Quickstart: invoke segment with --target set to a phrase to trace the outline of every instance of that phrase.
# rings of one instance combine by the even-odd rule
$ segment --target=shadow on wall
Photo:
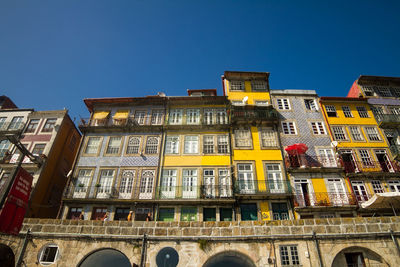
[[[84,258],[78,266],[79,267],[110,267],[108,266],[117,267],[130,267],[132,266],[128,258],[121,252],[117,250],[109,248],[105,248],[107,249],[102,249],[92,252]]]
[[[209,259],[206,262],[203,266],[204,267],[256,267],[256,266],[249,257],[239,252],[233,251],[226,251],[217,254],[213,256]]]
[[[0,266],[5,267],[14,267],[15,265],[15,256],[11,248],[6,245],[2,244],[0,244]]]

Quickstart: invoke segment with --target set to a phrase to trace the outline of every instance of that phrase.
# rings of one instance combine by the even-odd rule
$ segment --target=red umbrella
[[[307,145],[302,143],[298,143],[286,147],[285,150],[288,154],[293,155],[304,154],[308,149]]]

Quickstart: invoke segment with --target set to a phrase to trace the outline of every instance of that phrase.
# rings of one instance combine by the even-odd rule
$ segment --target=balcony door
[[[393,181],[388,181],[388,184],[391,192],[400,192],[400,180],[391,180]]]
[[[312,182],[307,179],[296,179],[294,180],[295,186],[296,199],[299,207],[305,207],[314,205],[315,200],[312,194],[312,187],[311,183]]]
[[[203,175],[203,194],[205,198],[215,198],[215,171],[211,169],[205,169]]]
[[[177,170],[165,170],[164,169],[161,183],[160,194],[160,198],[164,199],[167,198],[174,198],[175,196],[176,184],[176,180]]]
[[[182,197],[185,198],[197,198],[197,170],[193,169],[184,169],[183,172],[183,186]]]
[[[357,166],[354,154],[352,150],[341,150],[340,152],[344,167],[346,172],[349,173],[354,173],[359,172],[359,170]]]
[[[124,170],[122,174],[119,189],[119,198],[124,199],[130,199],[132,195],[132,192],[135,174],[135,170]]]
[[[241,194],[254,194],[255,192],[254,180],[253,175],[253,168],[252,164],[237,164],[238,172],[238,177],[239,189]]]
[[[377,158],[382,171],[385,172],[394,172],[394,170],[391,163],[385,150],[375,150],[375,154]]]
[[[318,149],[318,156],[321,163],[323,167],[337,167],[337,166],[334,154],[332,150],[333,149]]]
[[[351,181],[352,187],[357,199],[357,201],[362,202],[367,201],[368,199],[368,194],[365,186],[363,182],[361,181]]]
[[[139,195],[139,199],[150,199],[152,198],[153,190],[153,184],[155,172],[154,170],[143,170],[142,175],[140,182],[140,186],[139,191],[140,191]]]
[[[88,169],[83,169],[79,170],[78,176],[76,181],[73,196],[73,198],[85,198],[88,190],[88,185],[90,181],[92,170]]]
[[[267,173],[267,191],[268,189],[270,193],[284,193],[285,191],[283,183],[282,175],[281,171],[280,164],[265,164],[265,168]]]
[[[334,178],[332,179],[327,179],[327,188],[329,196],[329,199],[332,205],[337,206],[347,205],[349,202],[348,203],[348,198],[345,192],[345,189],[342,180],[339,178]]]
[[[114,170],[113,170],[107,169],[109,170],[101,170],[101,173],[99,181],[98,186],[96,184],[97,190],[97,198],[110,198],[111,196],[113,179],[114,177]]]
[[[219,196],[222,197],[230,197],[232,196],[231,185],[231,180],[228,169],[220,169],[218,170],[219,186]]]

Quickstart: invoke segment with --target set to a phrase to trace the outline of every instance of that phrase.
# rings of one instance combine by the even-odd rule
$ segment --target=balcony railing
[[[291,169],[306,168],[337,168],[342,166],[336,161],[336,160],[334,156],[312,156],[301,154],[303,155],[287,156],[285,157],[285,161],[286,167]]]
[[[12,133],[21,133],[25,126],[25,122],[3,122],[1,123],[0,124],[0,132],[5,133],[3,132]]]
[[[245,195],[263,195],[286,194],[291,192],[290,181],[266,180],[237,180],[234,189],[236,194]]]
[[[262,121],[276,120],[278,119],[278,115],[276,111],[275,110],[268,107],[263,108],[259,107],[257,107],[250,109],[246,107],[248,106],[240,107],[236,107],[232,108],[231,113],[231,117],[232,121],[244,120],[248,121],[249,120],[264,120]]]
[[[374,114],[377,121],[380,126],[385,126],[396,125],[400,124],[400,117],[399,115],[391,114]]]
[[[153,199],[153,188],[142,187],[122,186],[119,187],[115,186],[89,186],[71,185],[64,193],[64,198],[85,199]]]
[[[191,186],[161,186],[156,189],[156,198],[159,199],[217,199],[221,199],[232,198],[232,187],[228,185],[211,185]]]
[[[364,162],[360,161],[343,161],[342,159],[342,166],[343,166],[346,173],[354,173],[375,172],[385,172],[392,173],[400,171],[399,167],[397,163],[392,161],[368,161]]]
[[[400,146],[398,145],[390,145],[390,148],[389,146],[391,153],[392,151],[392,155],[394,155],[395,159],[399,159],[400,157]]]
[[[169,120],[166,121],[166,124],[169,125],[188,125],[192,126],[201,125],[211,125],[216,126],[221,125],[228,125],[228,117],[226,116],[221,116],[216,118],[214,117],[204,117],[199,118],[198,121],[191,123],[182,119],[180,122],[176,122]]]
[[[79,123],[79,127],[129,127],[146,126],[150,125],[159,126],[163,124],[161,120],[152,121],[152,117],[150,116],[147,116],[139,118],[115,119],[110,118],[98,120],[94,119],[90,120],[90,118],[85,118],[81,119]]]
[[[350,193],[329,193],[321,192],[323,193],[300,194],[295,194],[294,203],[295,207],[303,208],[308,207],[339,207],[351,205],[357,205],[357,199],[355,195]]]

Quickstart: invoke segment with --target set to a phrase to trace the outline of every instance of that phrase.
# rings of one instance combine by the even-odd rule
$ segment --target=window
[[[55,118],[49,118],[51,119],[47,119],[45,124],[42,129],[42,132],[52,132],[53,129],[56,123],[57,119]]]
[[[77,176],[75,187],[75,192],[78,193],[86,193],[87,192],[87,188],[89,184],[91,178],[92,172],[92,170],[88,169],[80,169]],[[76,197],[76,194],[73,195]],[[85,194],[81,196],[85,197],[84,196]]]
[[[297,245],[290,245],[286,246],[280,246],[279,248],[281,261],[281,265],[284,266],[300,266],[300,262],[298,252]]]
[[[0,129],[2,129],[4,127],[6,119],[6,117],[0,117]]]
[[[375,180],[371,181],[371,182],[374,193],[384,193],[384,190],[382,186],[381,181],[377,180]]]
[[[203,221],[216,221],[216,208],[203,208]]]
[[[242,194],[251,194],[255,193],[255,188],[254,184],[253,171],[252,164],[237,164],[238,174],[238,180],[240,192]]]
[[[186,122],[188,124],[199,124],[200,120],[200,110],[198,109],[187,109],[187,113]]]
[[[224,154],[229,153],[228,138],[228,136],[224,135],[221,135],[217,136],[217,143],[218,153],[222,153]]]
[[[220,211],[220,221],[232,221],[233,216],[232,215],[232,208],[221,208],[219,209]]]
[[[203,136],[203,153],[206,154],[210,154],[214,153],[214,136]]]
[[[390,107],[389,109],[391,114],[398,115],[400,115],[400,107]]]
[[[296,134],[295,123],[293,122],[282,122],[282,129],[284,134],[289,134],[294,135]]]
[[[216,117],[217,124],[226,124],[228,123],[228,119],[226,110],[224,109],[220,109],[216,111],[216,113],[217,119]]]
[[[136,172],[135,170],[123,170],[119,187],[119,194],[120,198],[122,198],[129,199],[131,195],[133,187],[134,180]]]
[[[343,140],[347,140],[347,139],[344,128],[340,126],[332,126],[332,129],[335,140],[339,140],[339,141]]]
[[[212,109],[205,109],[203,115],[203,120],[204,124],[209,125],[213,124],[214,122],[214,113]]]
[[[197,208],[195,207],[182,207],[181,210],[181,221],[196,221],[197,219]]]
[[[1,191],[6,182],[10,176],[10,173],[8,172],[4,172],[0,179],[0,191]]]
[[[43,154],[44,149],[46,145],[47,144],[35,144],[35,145],[32,151],[32,154],[37,155],[39,155]]]
[[[0,141],[0,157],[6,156],[5,155],[8,150],[10,145],[10,141],[6,139]]]
[[[158,152],[158,146],[159,138],[157,137],[148,137],[147,139],[145,151],[146,154],[157,154]]]
[[[142,172],[142,176],[141,178],[139,192],[140,190],[139,199],[151,199],[152,197],[153,187],[155,171],[153,170],[143,170]]]
[[[163,115],[163,111],[161,110],[153,110],[152,113],[151,124],[154,125],[161,125],[163,121],[162,122]]]
[[[331,105],[326,105],[325,108],[326,108],[327,116],[330,117],[337,117],[337,114],[335,106]]]
[[[242,204],[240,205],[241,215],[241,220],[244,221],[253,221],[258,219],[257,206],[256,204]]]
[[[245,86],[244,81],[237,81],[233,80],[231,81],[230,82],[230,90],[233,91],[243,91],[245,90]]]
[[[377,87],[376,90],[379,95],[383,97],[392,97],[392,95],[390,89],[391,88],[385,87]]]
[[[251,81],[252,90],[255,91],[263,91],[267,89],[267,82],[263,80],[255,80]]]
[[[166,138],[166,142],[165,153],[168,154],[178,154],[179,152],[179,136],[167,136]]]
[[[368,118],[369,116],[367,111],[365,107],[356,107],[357,110],[360,117],[361,118]]]
[[[19,117],[13,117],[13,118],[9,125],[8,129],[10,130],[14,130],[18,129],[22,126],[22,122],[23,118],[22,116],[17,116]]]
[[[146,111],[135,111],[134,120],[135,120],[137,124],[142,125],[146,124],[145,123],[146,117]]]
[[[391,192],[400,192],[400,180],[391,180],[393,181],[388,181],[388,184]]]
[[[381,139],[379,134],[377,128],[373,127],[365,127],[365,130],[369,140],[372,141],[380,141]]]
[[[374,165],[372,161],[369,153],[368,150],[359,150],[360,157],[363,165],[367,167],[370,167]]]
[[[317,106],[314,99],[304,99],[304,101],[306,109],[311,110],[318,110]]]
[[[231,177],[228,169],[218,169],[219,188],[219,196],[222,197],[230,197],[232,196],[231,183]]]
[[[85,150],[85,154],[97,154],[98,152],[100,142],[101,138],[99,137],[89,137],[87,143],[86,149]]]
[[[197,170],[195,169],[184,169],[183,172],[183,184],[182,197],[185,198],[197,198]]]
[[[290,109],[289,100],[287,99],[277,99],[277,103],[279,111],[280,110],[288,110]]]
[[[326,134],[323,123],[321,122],[311,122],[312,130],[314,135],[324,135]]]
[[[101,198],[102,197],[108,197],[111,192],[114,175],[114,170],[112,169],[103,169],[105,170],[101,170],[100,175],[99,183],[98,184],[99,186],[96,185],[97,189],[97,193],[98,193],[97,197]]]
[[[114,218],[115,221],[126,221],[130,211],[130,208],[116,208]]]
[[[169,123],[172,124],[181,124],[182,122],[182,109],[171,109],[169,115]]]
[[[25,131],[27,133],[34,133],[36,130],[38,126],[40,120],[38,119],[31,119]]]
[[[281,203],[273,203],[271,204],[272,208],[273,219],[276,220],[289,220],[289,218],[287,204],[283,202]]]
[[[184,143],[184,153],[189,154],[194,154],[198,153],[198,136],[185,136]]]
[[[48,244],[42,248],[40,252],[39,259],[40,264],[45,265],[49,265],[53,263],[57,260],[59,252],[58,246],[55,244]]]
[[[265,164],[267,182],[268,186],[269,192],[274,193],[284,193],[284,187],[281,170],[280,165],[281,164]]]
[[[81,207],[71,207],[69,210],[68,216],[67,219],[78,220],[83,210]]]
[[[268,106],[268,101],[266,101],[256,100],[255,103],[256,106]]]
[[[120,137],[110,137],[109,140],[105,155],[106,154],[119,154],[119,152],[121,144],[122,138]]]
[[[363,89],[366,96],[373,96],[374,94],[374,87],[372,86],[363,86]]]
[[[337,165],[335,157],[333,152],[332,149],[318,149],[317,151],[320,162],[323,166],[324,167],[337,167]]]
[[[251,147],[252,145],[251,133],[249,129],[237,129],[234,131],[235,139],[235,146],[238,147]]]
[[[126,154],[137,154],[139,153],[141,137],[134,136],[130,136],[132,137],[129,137],[128,143],[126,151]]]
[[[261,143],[262,147],[274,147],[278,146],[277,141],[277,137],[275,132],[273,128],[262,128],[260,129]]]
[[[357,126],[350,126],[349,128],[351,136],[354,142],[355,141],[363,141],[364,139],[362,135],[359,127]]]
[[[158,221],[174,221],[174,208],[160,208],[159,210],[158,217]]]
[[[173,198],[175,197],[176,183],[177,171],[175,170],[163,170],[161,182],[160,194],[160,198],[164,199],[167,198]]]
[[[203,172],[203,182],[202,193],[203,197],[208,198],[214,198],[215,196],[215,171],[212,169],[204,169]]]
[[[342,106],[342,110],[344,114],[345,117],[353,117],[353,116],[349,107],[347,106]]]

